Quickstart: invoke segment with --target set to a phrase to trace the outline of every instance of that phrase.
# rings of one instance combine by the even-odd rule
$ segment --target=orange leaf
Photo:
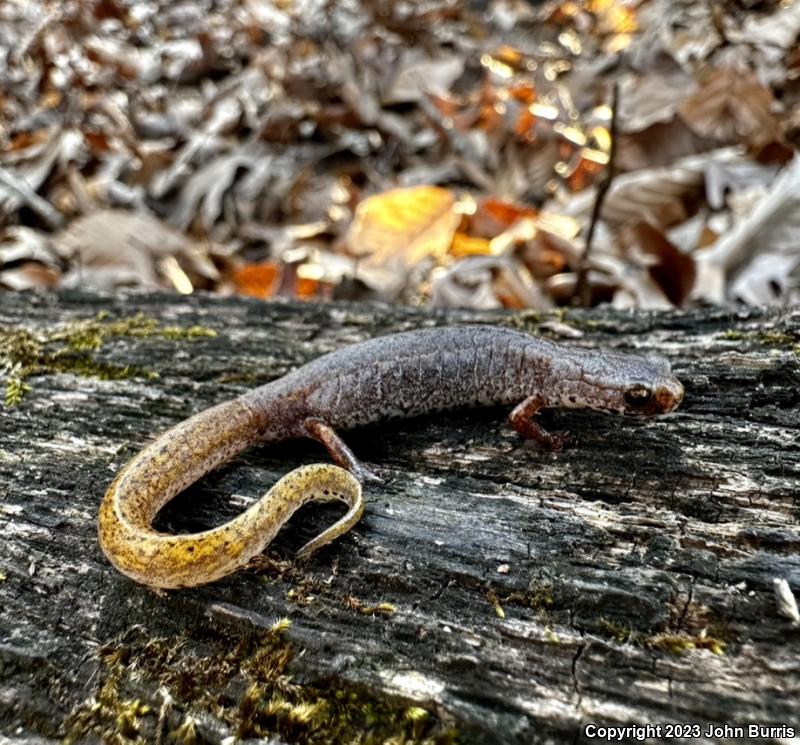
[[[526,267],[534,278],[539,279],[550,277],[566,270],[567,264],[563,251],[552,245],[552,241],[544,231],[540,231],[537,236],[537,240],[522,248],[520,257]]]
[[[603,165],[594,160],[579,156],[572,171],[566,179],[570,189],[574,192],[582,191],[593,183],[596,177],[603,169]]]
[[[510,66],[515,66],[521,63],[523,56],[521,52],[517,48],[507,45],[501,45],[492,56],[497,59]]]
[[[495,131],[503,125],[504,121],[503,115],[497,106],[494,100],[488,100],[479,107],[479,119],[478,126],[485,131],[490,132]]]
[[[50,89],[41,96],[39,103],[42,109],[53,109],[59,106],[63,100],[63,96],[61,92],[54,89]]]
[[[519,82],[512,84],[509,88],[509,96],[513,99],[528,105],[534,103],[536,100],[536,88],[530,82]]]
[[[9,142],[6,148],[7,152],[15,152],[26,149],[47,140],[48,134],[48,129],[40,129],[30,132],[22,132],[14,136]]]
[[[358,207],[346,238],[347,244],[352,254],[369,257],[366,263],[373,266],[395,265],[398,269],[412,266],[428,256],[440,258],[446,255],[461,217],[454,209],[455,199],[451,191],[431,185],[407,188],[398,188],[366,199]]]
[[[533,141],[535,138],[534,126],[536,122],[536,118],[528,107],[521,110],[514,123],[514,132],[517,137],[522,140]]]
[[[232,274],[232,280],[239,294],[265,299],[273,295],[277,286],[277,282],[280,271],[276,262],[268,261],[244,265]]]
[[[450,254],[456,257],[460,257],[472,255],[486,255],[491,254],[491,249],[489,240],[483,238],[471,236],[459,232],[454,236],[450,250]]]
[[[306,299],[315,297],[320,294],[321,283],[317,280],[306,278],[298,278],[295,285],[295,296],[302,299]]]
[[[490,238],[497,236],[523,217],[536,217],[537,212],[533,207],[521,206],[493,198],[488,198],[481,201],[476,212],[471,219],[471,233]]]
[[[83,134],[86,141],[89,146],[92,153],[96,158],[100,159],[103,155],[108,153],[111,149],[108,139],[103,133],[88,131],[84,131]]]

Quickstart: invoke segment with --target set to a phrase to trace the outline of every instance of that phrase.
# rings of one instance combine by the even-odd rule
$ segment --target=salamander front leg
[[[342,467],[348,470],[362,482],[371,482],[382,483],[382,479],[362,464],[333,428],[320,419],[316,418],[307,418],[304,423],[305,428],[309,436],[323,444],[335,462]]]
[[[543,397],[535,395],[524,400],[513,409],[509,416],[509,421],[512,427],[526,439],[533,439],[544,448],[553,451],[560,451],[571,441],[567,432],[558,432],[550,433],[535,422],[533,418],[544,405]]]

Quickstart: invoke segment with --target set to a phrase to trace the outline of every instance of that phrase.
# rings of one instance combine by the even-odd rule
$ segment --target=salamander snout
[[[678,407],[684,396],[684,387],[676,378],[670,376],[650,386],[637,385],[627,389],[623,395],[626,413],[644,416],[654,416],[669,413]]]

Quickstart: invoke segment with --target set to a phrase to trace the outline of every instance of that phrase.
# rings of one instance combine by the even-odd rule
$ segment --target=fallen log
[[[797,435],[800,394],[800,310],[704,310],[658,314],[600,309],[550,314],[450,311],[339,304],[324,305],[162,295],[53,295],[0,295],[0,355],[7,402],[0,423],[0,733],[25,741],[196,742],[274,738],[271,742],[441,742],[518,743],[590,741],[599,727],[659,726],[652,739],[669,740],[677,724],[698,741],[718,740],[710,726],[765,727],[772,739],[800,734],[800,628],[792,620],[791,593],[800,591],[800,442]],[[385,482],[367,486],[368,511],[354,530],[305,562],[293,562],[293,552],[341,513],[338,507],[305,507],[252,566],[210,586],[158,595],[113,571],[98,549],[94,525],[100,498],[115,472],[155,435],[192,414],[281,375],[326,351],[373,336],[439,323],[501,323],[587,347],[659,352],[669,357],[687,392],[683,407],[666,418],[641,422],[586,411],[545,413],[545,424],[572,432],[578,445],[555,455],[523,444],[498,410],[471,411],[379,425],[349,434],[347,443]],[[328,459],[319,444],[304,441],[251,450],[178,497],[158,518],[164,530],[195,531],[224,522],[295,466]]]

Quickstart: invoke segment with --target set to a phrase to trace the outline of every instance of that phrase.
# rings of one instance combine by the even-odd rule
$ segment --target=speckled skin
[[[297,469],[279,481],[260,501],[226,525],[194,535],[163,535],[150,526],[159,509],[183,489],[254,442],[313,436],[322,439],[335,459],[362,478],[370,476],[334,432],[385,419],[486,404],[518,404],[510,419],[521,434],[554,449],[564,442],[543,430],[531,419],[538,409],[551,407],[586,408],[649,416],[667,413],[679,405],[684,392],[665,359],[566,347],[512,330],[485,326],[467,326],[414,331],[375,339],[338,350],[309,363],[278,380],[194,416],[165,433],[123,468],[105,495],[99,514],[99,541],[104,552],[120,571],[144,584],[162,588],[186,587],[213,581],[242,566],[265,547],[296,509],[309,501],[339,499],[350,505],[347,515],[300,550],[305,556],[349,529],[364,512],[360,481],[343,469],[322,464]]]
[[[307,436],[303,423],[307,417],[318,417],[337,429],[347,429],[381,420],[411,416],[464,407],[497,404],[515,404],[535,394],[542,398],[542,407],[589,408],[622,413],[652,415],[670,412],[682,399],[683,389],[663,358],[568,347],[509,329],[487,326],[464,326],[420,330],[380,337],[341,349],[316,359],[280,379],[241,396],[265,417],[265,439]],[[634,408],[624,400],[625,391],[642,388],[654,393],[646,408]]]

